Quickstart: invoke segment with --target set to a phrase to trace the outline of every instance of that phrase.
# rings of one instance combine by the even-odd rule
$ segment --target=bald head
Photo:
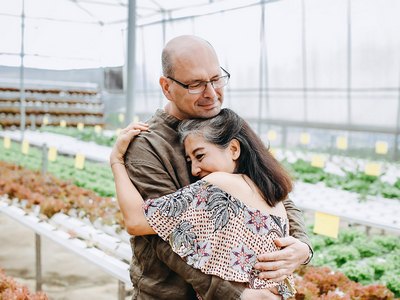
[[[217,56],[215,51],[211,44],[207,41],[199,37],[192,35],[183,35],[172,39],[167,43],[162,52],[162,68],[164,76],[174,76],[174,70],[177,65],[182,64],[189,63],[197,57],[204,56],[203,54],[208,54],[205,56],[213,56],[217,60]]]

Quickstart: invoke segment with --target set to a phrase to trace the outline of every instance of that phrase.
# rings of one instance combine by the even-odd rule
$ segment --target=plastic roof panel
[[[70,1],[38,0],[32,1],[25,1],[25,14],[26,18],[39,18],[43,19],[64,21],[79,22],[94,22],[87,13],[77,7],[76,4]]]

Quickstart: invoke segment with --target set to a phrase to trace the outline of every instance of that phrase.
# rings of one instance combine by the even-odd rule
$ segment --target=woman
[[[110,160],[115,180],[118,201],[125,220],[134,229],[131,233],[135,235],[157,234],[170,243],[173,250],[189,264],[208,274],[219,276],[226,280],[248,283],[251,288],[268,288],[276,291],[285,298],[293,296],[294,292],[292,276],[279,283],[259,279],[254,268],[257,254],[278,250],[272,240],[288,235],[288,222],[283,202],[292,188],[291,178],[267,150],[258,136],[253,132],[248,124],[230,109],[223,109],[217,116],[209,119],[196,119],[183,121],[179,127],[179,132],[193,176],[200,178],[200,180],[171,194],[155,199],[143,200],[126,173],[123,157],[130,140],[148,127],[145,123],[132,124],[123,130],[112,151]]]

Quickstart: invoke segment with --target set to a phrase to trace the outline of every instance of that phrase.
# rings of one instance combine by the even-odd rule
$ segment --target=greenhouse
[[[299,252],[274,264],[278,273],[284,269],[278,285],[257,277],[257,264],[263,260],[252,255],[263,253],[253,241],[241,246],[240,274],[248,276],[242,286],[251,287],[258,281],[267,284],[269,293],[278,293],[282,299],[400,299],[400,93],[400,2],[395,0],[189,0],[5,0],[0,2],[0,140],[0,299],[198,299],[220,299],[222,294],[204,287],[187,273],[181,274],[174,268],[176,261],[166,258],[170,253],[201,278],[218,278],[225,299],[231,299],[237,283],[214,270],[224,263],[212,263],[214,257],[229,248],[236,252],[234,234],[225,235],[218,241],[215,232],[229,227],[234,218],[258,212],[244,227],[264,237],[274,231],[280,239],[288,233],[293,244],[272,246],[279,253]],[[115,143],[127,136],[126,126],[132,122],[150,122],[150,130],[140,129],[142,138],[159,133],[153,122],[161,112],[177,121],[194,118],[200,123],[216,115],[188,114],[189,101],[207,102],[211,98],[239,115],[260,138],[262,151],[251,158],[261,170],[264,166],[264,154],[285,169],[294,187],[274,205],[267,201],[265,213],[250,200],[241,201],[240,183],[234,188],[228,179],[238,175],[259,198],[266,200],[268,195],[247,172],[249,160],[243,168],[237,165],[222,178],[228,190],[214,185],[225,198],[203,200],[201,194],[186,198],[182,191],[204,181],[204,176],[194,172],[197,155],[184,154],[190,134],[179,145],[176,129],[155,147],[148,137],[148,147],[137,158],[130,152],[140,140],[132,142],[124,156],[126,161],[115,161]],[[154,242],[151,250],[165,269],[144,270],[155,257],[133,259],[141,268],[142,289],[132,276],[132,255],[136,255],[135,239],[150,241],[132,231],[122,193],[115,185],[124,164],[127,169],[127,178],[144,180],[135,184],[143,198],[166,195],[165,180],[173,183],[181,198],[159,198],[140,203],[156,241],[164,239],[169,252]],[[211,245],[200,241],[207,230],[202,222],[198,234],[194,233],[195,220],[188,217],[165,239],[149,217],[160,204],[160,220],[165,215],[170,218],[194,205],[196,217],[205,209],[215,223]],[[189,73],[217,66],[218,73],[187,81],[164,66],[174,67],[173,62]],[[187,286],[192,298],[180,290],[174,278],[153,285],[145,279],[169,271]],[[161,55],[166,48],[184,55],[191,49],[190,60],[185,56],[178,63]],[[144,166],[152,166],[151,154],[163,168],[163,174],[149,167],[150,175],[142,178]],[[275,222],[266,235],[259,223],[266,218]],[[268,181],[281,192],[286,189],[275,182],[267,166]],[[281,201],[287,220],[272,213],[278,210]],[[305,226],[293,226],[292,210]],[[239,156],[245,155],[243,140],[234,135],[240,146]],[[203,62],[203,48],[212,53],[212,59]],[[207,178],[213,172],[199,159]],[[237,271],[232,252],[226,259]],[[243,299],[258,299],[255,295],[247,298],[244,287],[240,289]],[[143,163],[135,174],[135,161]],[[282,284],[293,293],[281,292]],[[162,143],[177,144],[166,149]],[[239,123],[240,133],[247,126]]]

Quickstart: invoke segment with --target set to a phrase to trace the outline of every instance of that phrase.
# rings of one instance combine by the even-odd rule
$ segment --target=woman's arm
[[[125,167],[123,157],[129,144],[135,136],[139,135],[141,130],[147,130],[147,125],[143,123],[139,123],[137,124],[132,124],[122,130],[113,147],[110,157],[110,165],[113,173],[118,203],[123,216],[127,232],[132,235],[141,235],[156,234],[147,221],[144,215],[142,207],[143,203],[143,199],[133,184],[130,180]]]

